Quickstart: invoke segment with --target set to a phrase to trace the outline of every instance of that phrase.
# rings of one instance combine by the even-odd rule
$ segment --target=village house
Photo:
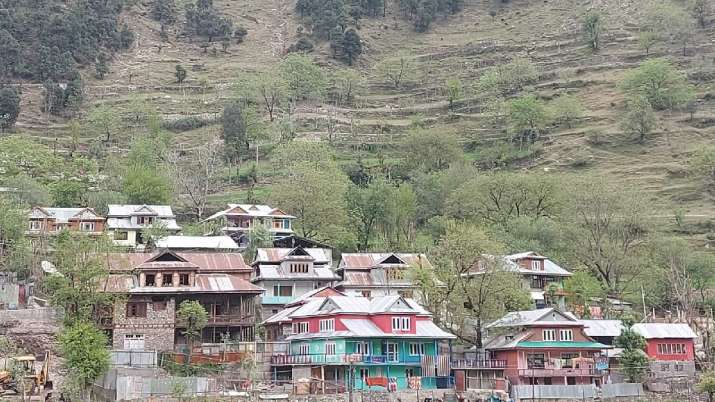
[[[268,318],[262,322],[267,342],[279,342],[283,341],[292,334],[292,328],[290,315],[296,310],[306,303],[315,299],[333,296],[346,296],[342,293],[331,287],[326,286],[307,293],[286,304],[283,309]]]
[[[688,324],[682,323],[638,323],[633,325],[632,329],[646,339],[646,346],[645,351],[650,360],[650,367],[647,380],[652,381],[665,378],[671,379],[677,377],[691,377],[695,375],[695,340],[697,336]]]
[[[530,251],[516,254],[501,256],[497,261],[499,268],[512,272],[518,273],[522,278],[523,288],[529,291],[536,309],[540,309],[550,306],[555,306],[561,309],[565,308],[564,280],[572,275],[571,273],[548,258]],[[466,276],[478,275],[486,271],[488,264],[493,262],[495,258],[491,256],[484,256]]]
[[[253,284],[267,290],[261,298],[261,305],[262,317],[269,317],[279,312],[287,304],[307,293],[325,286],[331,286],[339,279],[332,270],[332,253],[331,249],[298,247],[293,249],[281,248],[257,248],[256,256],[252,264],[253,270],[251,280]]]
[[[407,389],[410,383],[419,383],[422,389],[448,388],[452,386],[449,361],[449,344],[455,337],[439,328],[432,322],[431,315],[413,300],[394,295],[369,298],[358,296],[332,296],[312,299],[289,314],[293,333],[286,338],[290,343],[289,353],[285,355],[274,355],[270,361],[276,373],[286,367],[292,368],[293,381],[311,377],[324,380],[324,386],[341,392],[350,387],[354,389],[387,389],[400,390]]]
[[[183,251],[187,252],[194,251],[204,252],[237,251],[240,249],[230,236],[189,236],[173,235],[157,239],[155,247],[158,249],[166,249],[176,251]]]
[[[28,227],[26,234],[32,237],[46,235],[54,235],[65,229],[74,232],[80,232],[92,235],[100,235],[104,232],[105,218],[99,215],[92,208],[64,208],[42,207],[33,207],[28,214]]]
[[[238,341],[255,341],[254,329],[256,322],[255,309],[256,299],[264,290],[248,282],[251,270],[238,253],[184,253],[163,250],[155,253],[119,253],[106,256],[110,271],[110,275],[102,287],[102,291],[121,295],[112,312],[107,312],[102,322],[112,341],[112,347],[116,349],[129,349],[169,351],[180,348],[186,341],[182,331],[184,324],[177,319],[176,313],[181,303],[186,300],[200,301],[208,313],[208,322],[201,335],[201,343],[218,343],[226,339]]]
[[[278,239],[293,235],[292,221],[296,218],[278,209],[265,205],[243,204],[228,204],[227,208],[208,217],[202,222],[218,222],[222,225],[221,230],[223,233],[232,237],[240,247],[246,247],[248,244],[248,233],[259,225],[263,226],[273,235],[274,239]]]
[[[108,233],[116,245],[120,246],[133,247],[142,246],[147,242],[143,235],[143,230],[153,225],[157,225],[162,227],[171,234],[179,232],[181,228],[178,224],[170,206],[162,205],[124,205],[108,204],[107,225]]]
[[[413,298],[417,296],[416,287],[411,281],[409,273],[410,269],[423,268],[432,269],[432,265],[424,254],[392,253],[343,253],[337,272],[343,279],[336,285],[336,289],[351,294],[355,294],[367,297],[377,297],[391,295],[398,295],[408,298]]]
[[[488,372],[489,377],[500,375],[514,385],[528,384],[543,385],[574,385],[593,384],[599,386],[603,383],[609,361],[602,352],[611,347],[598,342],[586,334],[584,324],[571,315],[552,308],[535,310],[511,312],[488,326],[489,338],[484,347],[489,356],[488,362],[480,370]]]

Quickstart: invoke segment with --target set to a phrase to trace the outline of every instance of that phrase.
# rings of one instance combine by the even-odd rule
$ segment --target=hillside
[[[533,89],[540,98],[548,100],[561,93],[570,93],[582,102],[586,113],[571,127],[550,127],[538,142],[538,152],[529,152],[506,168],[602,175],[624,186],[645,191],[658,207],[656,216],[670,225],[674,210],[683,208],[688,222],[697,225],[696,232],[706,233],[713,220],[713,192],[701,180],[687,175],[686,166],[690,153],[715,139],[715,41],[715,24],[695,31],[684,56],[678,44],[657,44],[648,57],[668,57],[689,76],[697,91],[697,109],[692,120],[686,112],[658,112],[658,126],[643,145],[626,137],[618,125],[625,101],[617,86],[623,75],[647,58],[637,42],[644,11],[640,1],[600,0],[575,2],[568,0],[495,2],[488,0],[469,0],[459,14],[436,20],[427,33],[415,33],[391,1],[386,17],[359,21],[364,51],[354,68],[367,80],[352,107],[313,103],[300,105],[296,111],[299,137],[327,142],[329,128],[334,134],[334,144],[346,161],[360,159],[368,165],[378,163],[376,158],[395,158],[400,138],[414,125],[429,126],[435,133],[450,132],[459,135],[470,157],[478,158],[479,153],[507,137],[486,119],[480,94],[472,88],[487,68],[522,56],[538,66],[539,78]],[[224,101],[234,95],[233,83],[248,71],[260,71],[276,64],[299,35],[293,2],[248,0],[234,1],[216,0],[216,6],[249,31],[244,42],[222,51],[204,53],[199,41],[181,34],[183,15],[169,31],[169,42],[161,41],[159,24],[148,17],[148,2],[140,2],[122,14],[122,19],[137,35],[132,49],[116,54],[110,64],[110,72],[102,82],[85,70],[87,96],[82,113],[99,104],[109,104],[129,126],[131,105],[141,100],[158,109],[166,121],[192,115],[211,118],[220,114]],[[68,146],[67,121],[40,113],[42,85],[23,84],[22,111],[15,130],[51,145]],[[394,56],[403,51],[413,56],[417,70],[415,82],[394,90],[374,68],[380,61]],[[607,25],[601,49],[595,54],[585,45],[580,32],[582,14],[589,9],[601,10]],[[208,134],[221,131],[218,123],[201,128],[173,134],[174,145],[185,150],[202,143]],[[452,114],[443,89],[447,78],[459,77],[466,89],[464,98],[458,101]],[[328,71],[346,67],[330,57],[327,43],[320,43],[313,55]],[[241,199],[242,189],[227,184],[212,199],[216,208],[223,201]],[[184,64],[189,71],[187,80],[179,86],[174,79],[174,65]],[[117,150],[126,149],[133,130],[120,130],[128,134],[117,136]],[[271,171],[266,168],[258,187],[270,190]],[[94,139],[84,135],[81,142],[87,144]]]

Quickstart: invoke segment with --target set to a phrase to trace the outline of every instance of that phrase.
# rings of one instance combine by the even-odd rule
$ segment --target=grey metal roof
[[[556,325],[573,325],[578,326],[582,325],[579,321],[569,314],[561,312],[553,308],[545,308],[543,309],[510,312],[498,320],[488,325],[486,328],[530,326],[540,322]]]
[[[181,249],[205,249],[228,250],[234,250],[239,248],[230,236],[168,236],[161,239],[157,240],[156,248]]]
[[[401,338],[426,338],[449,339],[455,339],[455,336],[441,329],[430,320],[417,320],[415,324],[415,333],[398,333],[384,332],[375,324],[370,319],[340,319],[345,326],[346,330],[326,332],[295,334],[288,337],[287,340],[294,340],[318,338],[331,338],[342,337],[359,338],[388,337],[393,336]]]
[[[572,273],[558,265],[548,258],[532,251],[502,256],[498,256],[498,261],[500,261],[503,269],[510,272],[515,272],[524,275],[537,275],[560,276],[566,277],[572,275]],[[517,262],[525,258],[529,258],[541,260],[544,262],[544,270],[534,270],[522,267]],[[463,274],[463,276],[468,276],[478,274],[484,271],[475,265],[475,268],[468,273]],[[483,257],[492,261],[497,257],[491,255],[483,255]]]
[[[291,321],[290,315],[301,306],[295,306],[293,307],[287,307],[263,321],[262,325],[269,324],[273,324],[287,322]]]
[[[142,205],[120,204],[109,204],[107,217],[125,217],[139,215],[152,215],[160,217],[172,218],[175,217],[170,206],[166,205]]]
[[[70,219],[93,220],[103,220],[104,218],[96,214],[92,209],[83,207],[77,208],[67,208],[45,207],[33,207],[29,214],[29,217],[39,219],[51,217],[60,223],[68,223]]]
[[[116,229],[123,230],[121,229],[132,230],[139,230],[144,229],[146,225],[133,224],[130,217],[122,218],[113,218],[111,217],[107,219],[107,229]],[[158,221],[163,222],[167,230],[177,231],[181,229],[181,228],[177,223],[175,219],[168,219],[158,218]]]
[[[621,320],[580,320],[580,322],[584,324],[584,331],[588,336],[595,337],[616,337],[620,335],[623,326]]]
[[[647,339],[663,339],[667,338],[680,339],[693,339],[698,337],[688,324],[682,323],[638,323],[633,325],[633,330]]]
[[[290,219],[294,219],[296,216],[289,215],[278,209],[267,205],[255,204],[227,204],[227,208],[212,215],[205,219],[204,221],[212,220],[225,215],[236,215],[256,217],[277,217]],[[243,210],[241,212],[237,209]]]
[[[404,313],[409,313],[423,315],[429,315],[430,313],[413,300],[408,298],[402,298],[396,295],[391,295],[372,298],[372,299],[360,296],[333,296],[309,301],[293,313],[292,317],[300,317],[339,313],[350,314],[365,314],[365,315],[389,312]],[[328,303],[334,307],[328,312],[321,312],[321,308]],[[400,307],[398,301],[404,301],[404,305]]]
[[[289,259],[289,254],[296,248],[258,248],[254,262],[270,262],[277,263]],[[333,260],[331,256],[332,252],[330,249],[318,248],[300,248],[310,255],[315,263],[328,264]]]

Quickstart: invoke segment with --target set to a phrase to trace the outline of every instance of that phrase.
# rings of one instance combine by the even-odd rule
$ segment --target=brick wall
[[[173,298],[169,298],[164,302],[160,302],[154,301],[150,298],[130,298],[128,302],[135,302],[146,303],[146,317],[126,317],[126,302],[118,302],[114,313],[113,344],[113,348],[118,349],[124,349],[124,345],[125,335],[144,335],[144,350],[156,350],[160,351],[173,350],[174,344],[175,320],[175,302]]]

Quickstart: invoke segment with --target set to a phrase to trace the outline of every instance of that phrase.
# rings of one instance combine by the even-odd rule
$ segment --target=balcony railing
[[[314,354],[312,355],[275,355],[271,357],[271,364],[278,365],[307,364],[336,364],[340,365],[349,364],[419,364],[421,360],[421,356],[417,355],[372,355],[350,354],[340,354],[332,355]]]
[[[460,360],[455,360],[451,363],[453,368],[463,368],[486,369],[501,369],[506,368],[507,364],[507,360],[499,360],[489,359],[483,360],[475,359],[464,359]]]
[[[519,369],[519,377],[572,377],[595,376],[599,376],[603,374],[598,370],[590,368],[563,368],[559,369],[547,368],[536,368],[532,369]]]
[[[207,325],[253,325],[255,320],[253,315],[208,315]],[[185,327],[185,323],[177,315],[176,320],[176,327]]]

